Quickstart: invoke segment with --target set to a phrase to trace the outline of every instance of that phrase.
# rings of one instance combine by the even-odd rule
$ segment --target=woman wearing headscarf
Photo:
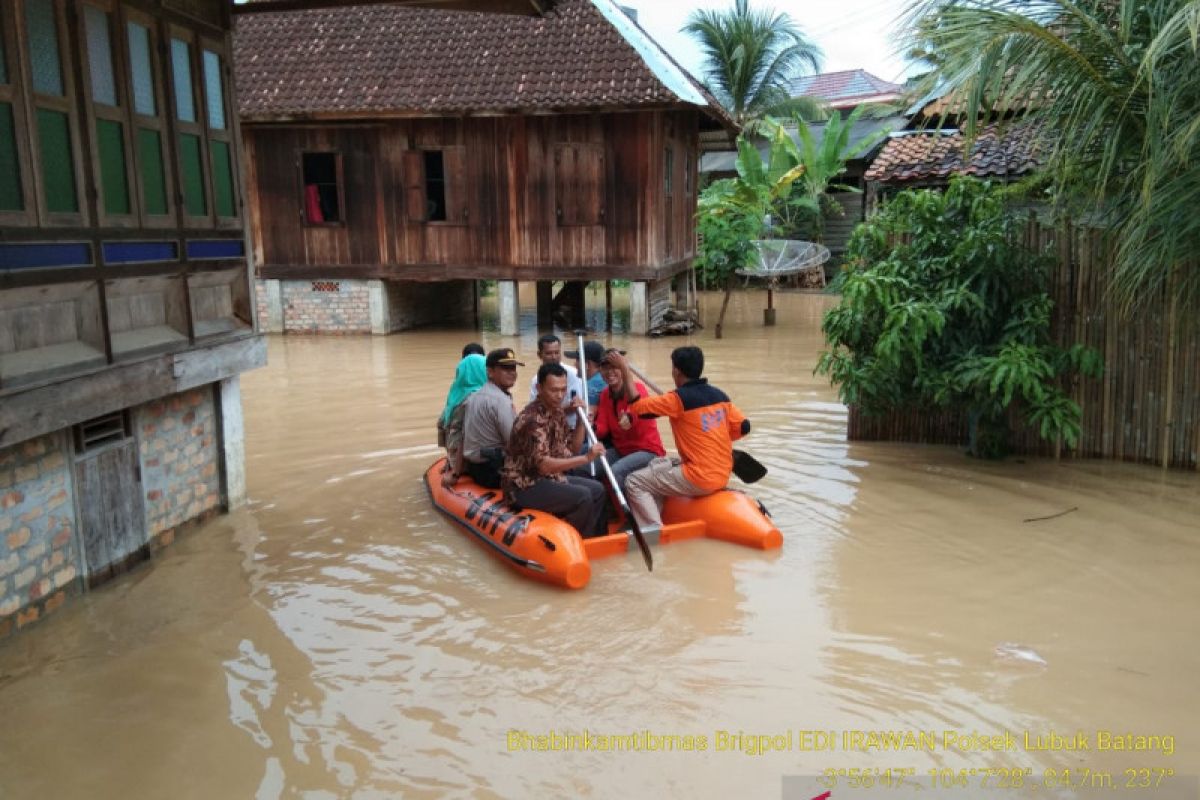
[[[447,451],[447,460],[442,476],[443,485],[448,487],[453,486],[462,469],[461,462],[463,417],[467,398],[487,383],[486,360],[484,356],[472,353],[461,360],[456,370],[455,379],[450,388],[443,412],[438,421],[439,441],[444,436],[444,445]]]

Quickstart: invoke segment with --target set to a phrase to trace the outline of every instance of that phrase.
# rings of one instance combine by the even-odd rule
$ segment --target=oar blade
[[[745,483],[750,484],[757,482],[766,476],[768,469],[756,459],[745,451],[733,449],[733,471],[736,476]]]
[[[642,553],[644,560],[649,571],[653,572],[653,558],[648,544],[636,519],[627,505],[622,509],[630,521],[634,537]]]

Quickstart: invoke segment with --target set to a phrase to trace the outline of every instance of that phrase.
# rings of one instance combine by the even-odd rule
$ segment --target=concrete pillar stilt
[[[239,375],[219,381],[220,418],[222,427],[221,439],[223,451],[220,456],[225,479],[226,502],[228,509],[233,509],[245,504],[247,497],[245,463],[245,443],[243,414]]]
[[[630,307],[630,333],[636,335],[646,335],[649,331],[650,324],[649,313],[649,283],[642,281],[633,281],[630,285],[629,303]]]
[[[498,298],[498,306],[500,321],[500,334],[505,335],[517,335],[519,331],[519,302],[518,283],[514,281],[499,280],[497,284]]]
[[[367,284],[368,292],[368,303],[370,328],[372,335],[385,335],[391,332],[390,305],[386,284],[381,280],[369,280]]]
[[[284,333],[284,324],[281,280],[264,280],[262,283],[265,291],[266,307],[266,319],[260,319],[259,323],[262,331],[268,333]]]

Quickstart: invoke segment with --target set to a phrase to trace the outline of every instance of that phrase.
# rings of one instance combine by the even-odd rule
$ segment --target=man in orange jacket
[[[629,408],[630,413],[645,417],[668,417],[679,454],[678,458],[662,457],[654,459],[647,467],[631,474],[626,483],[628,503],[643,532],[654,532],[662,528],[661,510],[663,499],[670,496],[703,496],[722,489],[727,485],[733,464],[732,443],[749,432],[751,424],[723,391],[711,385],[702,377],[704,358],[702,350],[694,345],[675,348],[671,355],[672,375],[676,389],[664,395],[636,399]],[[628,365],[623,357],[617,354],[611,359],[622,369],[629,398],[633,401],[637,393]]]

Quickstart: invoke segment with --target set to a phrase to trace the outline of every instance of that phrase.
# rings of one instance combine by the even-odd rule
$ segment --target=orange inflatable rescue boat
[[[435,507],[482,545],[521,574],[538,581],[575,589],[584,588],[591,577],[590,560],[637,550],[632,534],[617,530],[618,522],[610,522],[610,534],[584,540],[570,524],[546,512],[529,509],[514,509],[504,499],[501,491],[482,488],[465,476],[450,490],[440,483],[444,459],[440,459],[428,469],[423,479]],[[781,548],[782,536],[760,504],[743,492],[727,489],[699,498],[675,497],[666,499],[663,512],[664,525],[657,541],[650,541],[651,546],[700,537],[718,539],[762,550]]]

